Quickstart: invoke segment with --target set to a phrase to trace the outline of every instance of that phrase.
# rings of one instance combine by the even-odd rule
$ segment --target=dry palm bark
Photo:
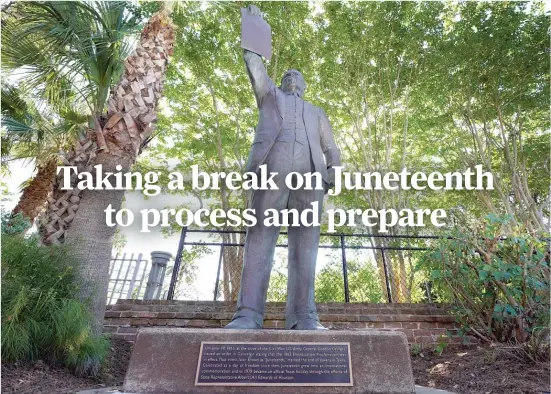
[[[51,192],[52,191],[55,178],[57,163],[55,159],[51,159],[38,167],[37,174],[33,177],[28,185],[24,189],[16,207],[14,209],[12,213],[15,214],[20,213],[33,223],[35,219],[44,208],[46,200]]]
[[[154,131],[157,117],[156,112],[156,105],[162,96],[163,82],[168,62],[168,57],[173,53],[174,29],[168,10],[164,9],[153,15],[143,30],[139,44],[135,52],[125,62],[125,72],[120,82],[113,90],[109,100],[108,115],[102,130],[97,132],[99,149],[98,161],[102,155],[124,158],[134,162],[140,151]]]
[[[174,29],[168,9],[164,8],[151,17],[141,34],[140,40],[136,50],[125,62],[125,71],[120,82],[112,91],[109,100],[107,118],[96,116],[95,123],[94,138],[97,144],[97,153],[91,151],[92,159],[86,161],[88,167],[101,164],[104,171],[128,171],[154,131],[156,120],[156,106],[162,96],[163,82],[168,62],[168,57],[173,53]],[[63,222],[57,229],[57,233],[50,232],[56,228],[55,221],[59,224],[60,220],[51,215],[46,227],[50,229],[49,242],[55,242],[64,239],[79,246],[75,250],[83,264],[78,271],[81,298],[88,300],[93,319],[93,330],[95,334],[101,333],[109,277],[108,272],[111,256],[112,241],[115,227],[107,227],[104,210],[110,205],[114,210],[119,210],[124,196],[124,190],[85,190],[79,198],[79,206],[73,220]],[[59,210],[62,201],[56,200],[51,210]],[[79,197],[78,191],[74,191],[72,195]]]
[[[48,245],[61,243],[65,240],[65,236],[67,229],[75,217],[76,212],[79,207],[82,191],[76,188],[72,190],[61,190],[63,177],[61,173],[54,179],[53,192],[48,198],[48,205],[46,211],[40,220],[39,229],[42,235],[42,239],[43,243]],[[93,162],[96,156],[97,144],[89,138],[89,140],[77,141],[72,149],[62,155],[62,161],[64,166],[71,166],[76,167],[78,172],[91,171],[93,167]],[[78,180],[76,174],[72,174],[71,179],[71,186],[75,187]]]

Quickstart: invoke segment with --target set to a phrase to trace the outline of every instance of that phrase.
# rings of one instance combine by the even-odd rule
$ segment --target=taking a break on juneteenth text
[[[268,172],[265,165],[260,166],[258,172],[221,172],[211,173],[201,172],[196,164],[191,167],[191,173],[169,172],[167,185],[158,185],[162,172],[152,171],[143,174],[139,172],[121,172],[122,166],[116,166],[117,172],[104,172],[101,165],[96,165],[93,172],[79,172],[75,166],[58,166],[58,174],[62,173],[62,190],[139,190],[146,196],[157,196],[165,188],[170,191],[220,189],[224,187],[230,190],[278,190],[274,178],[278,173]],[[328,196],[335,196],[345,190],[417,190],[493,190],[493,175],[489,172],[484,172],[482,164],[461,172],[432,172],[428,174],[421,172],[412,172],[405,168],[399,172],[345,172],[342,167],[334,167],[334,184],[328,192]],[[367,227],[378,226],[381,233],[387,232],[390,227],[397,226],[424,227],[427,219],[437,228],[445,225],[446,212],[442,209],[380,209],[348,209],[332,208],[327,210],[327,232],[334,233],[337,227],[363,225]],[[162,210],[152,209],[140,209],[141,232],[150,232],[154,226],[168,227],[173,219],[180,226],[194,225],[202,227],[211,225],[217,227],[249,227],[257,224],[257,214],[254,209],[200,209],[196,210],[167,208]],[[319,203],[313,202],[311,208],[299,212],[295,209],[267,209],[262,216],[264,226],[320,226]],[[285,185],[291,190],[324,190],[325,184],[320,174],[315,172],[304,174],[292,172],[285,177]],[[107,226],[129,226],[134,222],[135,214],[127,208],[116,210],[110,205],[104,210]]]

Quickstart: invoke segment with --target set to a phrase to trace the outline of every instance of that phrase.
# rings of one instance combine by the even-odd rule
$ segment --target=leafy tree
[[[369,261],[362,262],[354,259],[347,261],[350,302],[369,302],[373,303],[384,302],[381,284],[378,279],[376,267]],[[316,275],[316,302],[344,302],[345,298],[343,272],[342,262],[338,259],[333,259]]]
[[[347,266],[350,300],[352,302],[368,302],[377,303],[386,301],[386,296],[383,295],[381,284],[377,277],[377,271],[375,266],[370,259],[366,260],[358,257],[353,257],[347,261]],[[317,302],[345,302],[345,297],[343,271],[342,262],[340,258],[336,258],[332,256],[327,264],[316,274],[315,287],[316,288],[315,295]],[[275,266],[271,274],[268,292],[268,300],[272,301],[285,302],[287,293],[287,272],[286,257],[278,256]]]
[[[491,213],[497,216],[506,213],[517,220],[502,224],[512,232],[520,221],[531,234],[543,229],[549,220],[548,99],[549,95],[548,18],[541,3],[509,2],[480,3],[426,2],[295,3],[263,2],[260,6],[273,30],[273,58],[265,64],[274,82],[288,67],[302,70],[308,85],[305,98],[324,109],[331,120],[347,171],[421,171],[460,172],[479,163],[494,176],[495,190],[458,191],[345,191],[328,202],[343,208],[401,209],[406,207],[443,208],[451,215],[447,228],[391,228],[390,235],[446,232],[455,225],[477,226],[477,219]],[[144,27],[137,53],[124,62],[127,32],[137,31],[140,12],[157,12],[154,4],[135,10],[126,3],[45,2],[13,4],[4,23],[2,66],[23,71],[26,83],[39,90],[42,97],[54,97],[66,91],[67,81],[89,110],[88,130],[63,159],[85,171],[93,164],[102,164],[107,171],[119,163],[128,170],[154,135],[158,137],[138,168],[160,170],[165,178],[168,169],[187,173],[192,164],[206,172],[243,171],[257,116],[240,49],[240,3],[186,3],[173,18],[178,29],[171,65],[165,65],[175,33],[167,10],[160,10]],[[45,241],[52,243],[72,237],[87,241],[81,252],[91,271],[82,274],[92,282],[105,283],[112,231],[104,227],[102,212],[108,204],[118,209],[123,192],[88,192],[78,196],[56,191],[49,207]],[[419,300],[419,271],[412,268],[424,262],[414,252],[375,252],[375,274],[370,263],[351,262],[350,273],[362,286],[351,292],[358,299],[386,298],[389,289],[396,301]],[[248,197],[244,192],[225,189],[190,192],[186,182],[184,192],[210,208],[245,208]],[[228,248],[224,251],[223,299],[235,299],[239,287],[242,248]],[[318,288],[335,297],[341,294],[336,262],[324,271]],[[422,246],[419,240],[392,242],[376,233],[369,243],[377,247]],[[152,132],[165,71],[167,110],[159,115],[158,131]],[[243,243],[243,236],[224,234],[224,242]],[[388,263],[390,289],[386,288],[383,257]],[[148,43],[164,43],[162,55]],[[109,96],[109,90],[122,75],[122,79]],[[159,56],[151,66],[146,57]],[[274,298],[284,295],[278,286]],[[357,227],[355,233],[374,229]],[[280,272],[273,279],[283,283]],[[99,316],[100,299],[94,304]],[[15,24],[15,17],[27,17]],[[369,283],[381,283],[380,290]]]
[[[276,258],[273,269],[271,273],[267,296],[267,301],[278,302],[286,302],[287,292],[287,260],[286,256],[282,256],[279,253]]]
[[[545,18],[540,4],[527,11],[525,4],[497,3],[464,3],[374,3],[348,4],[326,3],[324,14],[319,17],[320,31],[327,39],[326,49],[333,53],[321,66],[320,79],[338,87],[325,95],[330,118],[343,122],[339,141],[346,155],[344,162],[355,171],[398,171],[405,167],[413,171],[457,171],[480,163],[495,175],[496,191],[450,192],[373,191],[342,193],[340,204],[355,208],[363,202],[370,208],[420,206],[455,209],[457,214],[473,218],[485,212],[506,212],[528,222],[531,228],[540,228],[544,221],[547,191],[531,192],[529,179],[549,179],[546,155],[524,156],[524,150],[535,153],[539,143],[548,138],[548,121],[543,101],[548,95],[544,81],[549,75],[548,64],[540,58],[548,51]],[[391,286],[396,300],[410,299],[412,280],[407,275],[406,255],[395,253],[399,271],[391,270]],[[509,119],[499,116],[500,107],[510,108]],[[374,238],[373,244],[391,246],[386,240]],[[518,123],[521,115],[535,121]],[[528,161],[539,174],[529,174]],[[513,130],[521,124],[523,138]],[[379,253],[379,266],[382,280],[382,259]],[[434,145],[435,138],[448,143]],[[474,119],[483,112],[485,120]]]
[[[452,227],[455,222],[469,221],[473,223],[487,212],[509,212],[538,229],[547,219],[549,163],[545,150],[549,127],[544,102],[548,96],[548,63],[541,58],[548,52],[546,17],[541,4],[535,3],[528,9],[526,3],[465,3],[403,2],[327,3],[321,4],[262,2],[260,7],[272,29],[273,58],[266,65],[270,76],[277,82],[285,68],[299,68],[305,76],[308,85],[305,98],[325,109],[332,123],[347,171],[399,171],[406,167],[411,171],[461,172],[477,164],[492,172],[497,186],[495,191],[346,191],[328,201],[340,207],[367,209],[418,207],[447,209]],[[190,5],[175,20],[183,33],[175,48],[174,62],[167,73],[170,85],[166,92],[170,111],[163,116],[159,124],[164,136],[154,148],[154,155],[167,166],[186,173],[194,163],[207,172],[242,170],[256,122],[255,105],[244,70],[239,43],[240,14],[236,2],[218,5]],[[413,252],[386,252],[384,256],[388,264],[391,291],[396,302],[419,299],[419,284],[414,267],[418,259]],[[242,193],[224,190],[194,193],[200,202],[218,207],[244,208],[247,196]],[[423,241],[409,239],[398,242],[375,236],[369,243],[377,247],[426,246]],[[234,297],[238,284],[239,267],[228,264],[229,273],[225,277],[225,298]],[[402,229],[394,227],[389,234],[405,233],[409,235],[433,233],[440,230],[431,227]],[[379,250],[376,254],[379,280],[387,294],[382,254]],[[353,231],[371,232],[374,228],[357,228]],[[238,243],[243,239],[226,237],[226,241]],[[517,123],[521,125],[521,136],[516,136]],[[242,261],[237,251],[233,260]],[[504,116],[500,121],[498,106]]]
[[[418,103],[433,112],[434,126],[427,125],[426,130],[438,139],[445,139],[448,143],[438,147],[436,153],[449,169],[480,164],[494,175],[494,191],[482,190],[465,197],[470,203],[474,197],[479,211],[512,215],[532,230],[543,230],[548,212],[549,157],[543,153],[549,137],[549,120],[546,107],[549,94],[549,64],[545,61],[549,52],[548,31],[548,17],[544,12],[542,3],[521,3],[480,3],[450,4],[446,6],[442,18],[441,32],[429,43],[431,72],[424,75],[421,86],[422,95]],[[446,82],[446,91],[442,89],[442,81]]]

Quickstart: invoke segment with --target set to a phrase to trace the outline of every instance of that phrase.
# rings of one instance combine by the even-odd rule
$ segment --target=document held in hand
[[[271,43],[271,29],[268,23],[259,16],[253,15],[245,8],[241,8],[242,23],[241,30],[241,47],[258,54],[269,60],[271,59],[272,52]]]

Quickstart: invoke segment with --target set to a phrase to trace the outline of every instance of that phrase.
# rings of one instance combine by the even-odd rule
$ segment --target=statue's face
[[[282,91],[286,93],[291,92],[297,92],[300,97],[302,97],[306,88],[306,84],[302,75],[299,71],[293,69],[286,71],[283,77],[281,83],[281,87]]]

